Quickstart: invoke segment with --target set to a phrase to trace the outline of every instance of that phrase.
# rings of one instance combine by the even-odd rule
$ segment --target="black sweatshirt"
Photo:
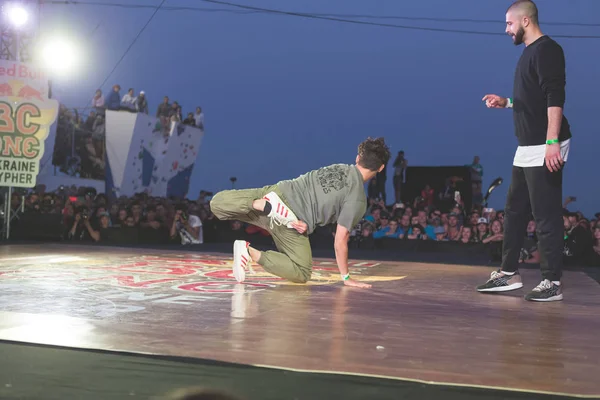
[[[547,36],[543,36],[525,48],[516,67],[513,94],[513,111],[515,131],[520,146],[542,145],[546,143],[548,123],[548,107],[564,107],[565,101],[566,69],[563,48],[556,42]],[[569,123],[563,115],[559,136],[559,140],[563,141],[571,137],[571,133]]]

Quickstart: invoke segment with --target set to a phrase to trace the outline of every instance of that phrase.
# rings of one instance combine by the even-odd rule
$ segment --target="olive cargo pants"
[[[310,279],[312,272],[312,252],[308,237],[299,233],[295,230],[282,225],[273,224],[273,229],[270,228],[270,219],[266,215],[262,215],[252,207],[253,201],[261,199],[270,192],[275,192],[285,204],[285,197],[276,185],[256,189],[228,190],[217,193],[210,202],[211,211],[219,220],[236,220],[254,225],[269,231],[279,252],[271,251],[261,252],[260,260],[254,260],[268,272],[285,279],[298,283],[305,283]]]

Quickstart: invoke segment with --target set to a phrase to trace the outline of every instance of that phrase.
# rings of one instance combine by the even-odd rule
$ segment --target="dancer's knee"
[[[310,279],[310,275],[306,276],[305,274],[301,274],[300,276],[289,280],[293,282],[295,283],[302,284],[303,284],[307,283]]]
[[[297,277],[298,282],[295,283],[304,283],[308,282],[311,278],[312,272],[312,260],[308,260],[299,263],[295,263],[295,266],[298,271],[298,279]]]
[[[223,192],[219,192],[214,195],[210,202],[210,209],[212,213],[213,214],[219,219],[224,219],[225,217],[225,203],[224,199]]]

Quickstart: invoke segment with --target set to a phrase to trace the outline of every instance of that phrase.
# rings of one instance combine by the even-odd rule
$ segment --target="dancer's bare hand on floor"
[[[349,279],[343,282],[347,286],[355,287],[360,288],[370,288],[373,286],[372,285],[362,282],[351,279]]]
[[[292,227],[298,232],[301,234],[303,234],[307,231],[308,227],[306,223],[302,221],[292,222]]]

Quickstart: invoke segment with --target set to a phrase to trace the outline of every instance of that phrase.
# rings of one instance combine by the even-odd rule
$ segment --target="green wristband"
[[[342,276],[342,279],[345,281],[349,279],[350,279],[350,273],[346,273],[348,274]]]
[[[559,140],[557,139],[550,139],[552,140],[547,140],[546,143],[548,145],[555,144],[559,143]]]

